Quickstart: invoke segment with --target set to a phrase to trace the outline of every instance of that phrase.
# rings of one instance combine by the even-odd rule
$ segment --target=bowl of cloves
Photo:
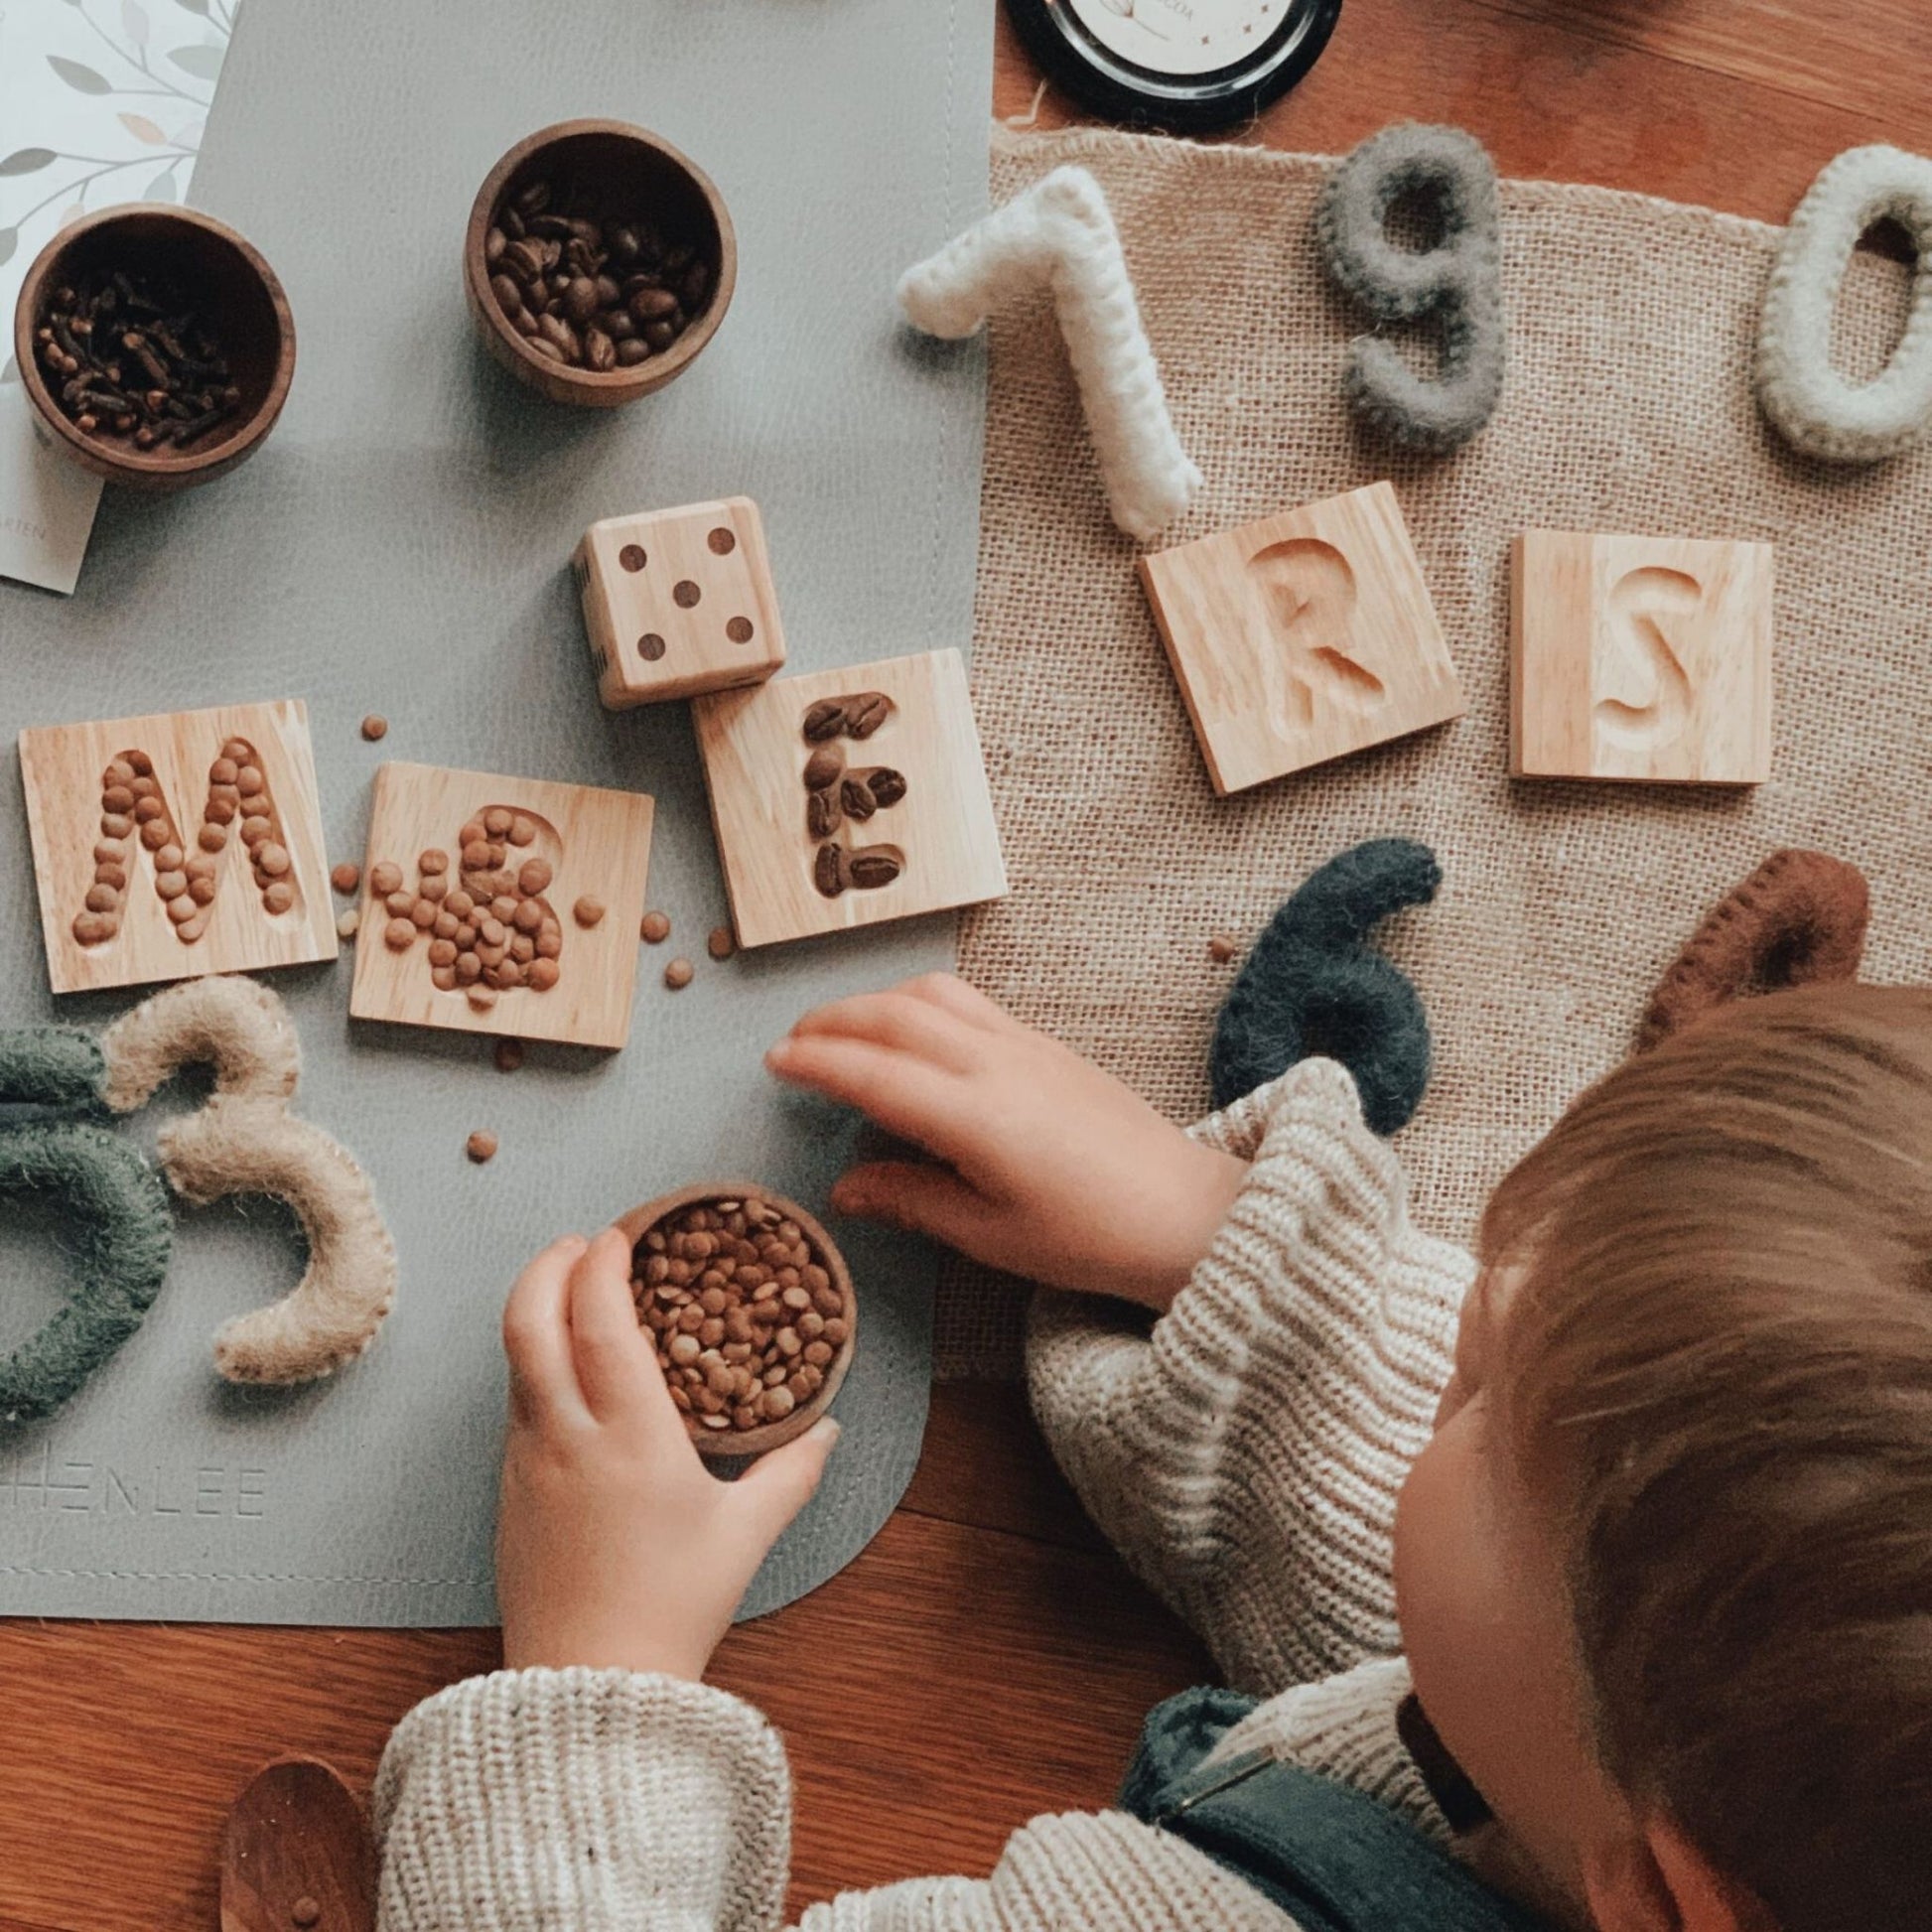
[[[294,373],[297,341],[290,306],[275,272],[256,249],[227,225],[192,209],[141,205],[108,208],[70,224],[52,239],[29,269],[15,305],[14,353],[24,387],[49,436],[80,466],[110,481],[146,490],[172,490],[204,483],[236,467],[261,444],[282,410]]]
[[[661,389],[692,363],[717,332],[733,296],[737,270],[736,235],[722,197],[707,175],[683,153],[644,129],[613,120],[573,120],[540,130],[510,149],[487,175],[474,202],[463,250],[465,289],[472,315],[489,354],[552,401],[610,408]]]

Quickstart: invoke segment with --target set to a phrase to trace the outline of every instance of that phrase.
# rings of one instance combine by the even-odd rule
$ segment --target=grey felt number
[[[1433,323],[1440,333],[1441,369],[1433,378],[1410,367],[1393,344],[1374,334],[1358,338],[1351,345],[1343,380],[1348,402],[1365,423],[1403,447],[1432,451],[1452,450],[1480,431],[1493,412],[1501,392],[1507,352],[1501,296],[1499,200],[1493,164],[1479,142],[1455,129],[1403,123],[1371,137],[1338,164],[1317,210],[1317,236],[1334,282],[1381,326]],[[1439,230],[1422,250],[1405,247],[1390,232],[1390,215],[1409,204],[1429,213]]]
[[[1763,411],[1788,442],[1805,455],[1845,464],[1871,463],[1902,454],[1932,435],[1932,161],[1885,145],[1847,150],[1826,166],[1802,201],[1785,235],[1767,290],[1758,344],[1757,386]],[[1905,227],[1918,254],[1907,324],[1886,367],[1868,383],[1855,384],[1832,365],[1832,322],[1854,250],[1864,229],[1886,215]]]

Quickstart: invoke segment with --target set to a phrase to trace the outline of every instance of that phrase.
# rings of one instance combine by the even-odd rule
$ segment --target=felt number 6
[[[1434,323],[1441,335],[1441,375],[1433,380],[1417,373],[1379,334],[1354,341],[1343,378],[1347,400],[1360,418],[1400,446],[1439,453],[1457,447],[1481,430],[1497,406],[1503,380],[1506,341],[1501,295],[1499,202],[1494,166],[1481,146],[1459,129],[1403,124],[1384,130],[1358,146],[1332,174],[1317,210],[1316,235],[1332,279],[1382,327],[1404,323]],[[1402,247],[1389,235],[1389,216],[1407,203],[1432,214],[1441,228],[1433,246],[1418,251]]]

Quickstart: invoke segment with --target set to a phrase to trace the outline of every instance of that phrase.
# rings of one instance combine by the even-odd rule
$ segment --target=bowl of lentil
[[[644,1203],[617,1223],[632,1245],[632,1286],[640,1322],[652,1339],[668,1386],[701,1454],[735,1458],[761,1454],[801,1435],[829,1408],[845,1377],[856,1344],[857,1307],[849,1268],[823,1226],[797,1203],[753,1182],[696,1183]]]
[[[191,208],[142,206],[112,207],[69,224],[51,240],[27,271],[15,309],[14,353],[28,398],[56,445],[86,470],[117,483],[151,491],[177,490],[226,474],[257,449],[280,415],[293,378],[297,344],[292,314],[279,278],[257,250],[227,225]]]
[[[485,178],[474,201],[463,249],[467,302],[485,348],[502,366],[553,401],[589,407],[615,407],[660,389],[689,367],[717,332],[733,297],[737,272],[736,233],[721,194],[697,163],[649,131],[620,121],[581,119],[543,128],[512,147]]]

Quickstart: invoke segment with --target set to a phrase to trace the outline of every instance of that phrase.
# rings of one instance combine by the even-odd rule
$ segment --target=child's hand
[[[766,1055],[775,1076],[856,1106],[884,1129],[925,1150],[946,1166],[887,1161],[856,1167],[841,1178],[831,1197],[837,1210],[924,1231],[988,1264],[1061,1288],[1108,1293],[1165,1311],[1206,1251],[1248,1172],[1243,1162],[1190,1140],[1122,1084],[1064,1046],[1023,1026],[955,977],[933,974],[884,993],[844,1000],[809,1013]]]
[[[497,1582],[506,1668],[583,1666],[650,1671],[698,1680],[764,1555],[814,1491],[839,1428],[829,1419],[758,1462],[733,1484],[707,1472],[664,1386],[654,1349],[639,1326],[628,1283],[630,1246],[613,1229],[588,1246],[576,1235],[555,1243],[529,1265],[510,1295],[502,1322],[511,1378],[511,1420],[503,1470],[497,1541]]]

